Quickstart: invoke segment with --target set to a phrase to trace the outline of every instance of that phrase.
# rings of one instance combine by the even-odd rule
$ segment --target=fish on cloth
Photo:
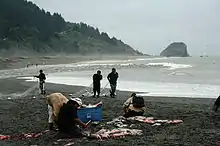
[[[94,134],[90,135],[97,138],[98,139],[104,139],[115,138],[120,137],[131,136],[138,135],[142,135],[142,130],[135,129],[121,128],[117,128],[119,129],[114,129],[110,130],[106,129],[102,129]]]
[[[163,124],[178,124],[183,123],[183,120],[157,120],[153,118],[155,117],[150,117],[138,116],[126,118],[122,116],[118,116],[120,117],[116,118],[109,122],[106,123],[109,124],[113,124],[115,126],[121,128],[130,126],[125,122],[128,121],[137,121],[139,122],[151,124],[153,126],[159,126]]]

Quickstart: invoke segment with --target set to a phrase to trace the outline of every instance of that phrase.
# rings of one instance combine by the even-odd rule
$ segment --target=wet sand
[[[171,98],[165,97],[144,97],[147,105],[147,110],[144,115],[148,117],[151,116],[157,119],[182,119],[184,123],[176,125],[166,125],[155,127],[150,126],[152,125],[141,123],[136,123],[135,127],[143,130],[143,136],[135,136],[101,141],[84,139],[74,139],[75,145],[147,145],[160,146],[165,145],[169,146],[176,145],[191,145],[195,146],[208,145],[220,145],[220,113],[213,113],[211,110],[214,99],[205,99],[185,98],[175,97]],[[26,82],[22,80],[18,80],[14,78],[9,79],[4,79],[0,80],[0,84],[1,86],[0,91],[2,99],[0,99],[0,134],[9,135],[14,135],[22,133],[40,132],[46,130],[47,130],[47,106],[43,97],[38,94],[38,88],[22,97],[8,100],[6,95],[11,96],[15,93],[23,92],[37,83]],[[113,99],[109,97],[103,97],[99,99],[95,99],[90,97],[84,97],[84,103],[96,103],[103,100],[103,124],[123,114],[122,105],[127,96],[131,93],[127,92],[118,92],[117,98]],[[8,140],[0,141],[0,145],[7,146],[12,146],[37,145],[41,146],[52,145],[63,145],[67,143],[67,140],[61,142],[57,142],[58,139],[63,138],[56,132],[50,132],[43,135],[39,138],[14,141],[16,140]],[[46,84],[46,86],[48,93],[56,92],[60,92],[68,96],[71,93],[77,92],[84,87],[80,87],[52,84]],[[101,124],[97,126],[90,126],[86,129],[88,130],[98,131],[102,127]]]

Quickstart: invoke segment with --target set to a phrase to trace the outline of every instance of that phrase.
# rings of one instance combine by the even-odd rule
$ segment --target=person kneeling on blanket
[[[77,124],[81,125],[84,128],[88,127],[87,126],[87,124],[83,123],[79,118],[78,120],[77,112],[78,108],[82,105],[82,103],[81,99],[77,98],[71,98],[68,102],[63,104],[63,105],[60,109],[60,111],[58,115],[58,118],[57,125],[60,132],[66,134],[71,137],[81,137],[86,136],[86,135],[82,133],[80,128],[76,126],[78,125]]]
[[[143,97],[135,95],[137,94],[135,93],[133,93],[130,98],[127,99],[123,106],[125,114],[124,116],[125,118],[137,116],[143,116],[143,114],[145,110],[145,105]]]

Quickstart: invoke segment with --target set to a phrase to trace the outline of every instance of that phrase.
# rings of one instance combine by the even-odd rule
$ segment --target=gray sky
[[[85,22],[90,25],[97,27],[102,31],[106,32],[111,36],[115,36],[136,49],[149,54],[158,55],[166,46],[175,41],[181,41],[187,44],[190,55],[200,55],[203,53],[210,55],[220,54],[220,16],[219,18],[220,10],[220,0],[32,0],[34,3],[48,11],[61,13],[65,20],[72,22]]]

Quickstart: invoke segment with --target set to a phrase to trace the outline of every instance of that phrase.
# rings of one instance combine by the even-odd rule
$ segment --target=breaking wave
[[[179,64],[164,62],[160,62],[162,63],[149,63],[145,65],[150,66],[154,66],[158,67],[156,66],[163,67],[167,67],[171,70],[179,69],[184,68],[189,68],[193,66],[186,64]]]

